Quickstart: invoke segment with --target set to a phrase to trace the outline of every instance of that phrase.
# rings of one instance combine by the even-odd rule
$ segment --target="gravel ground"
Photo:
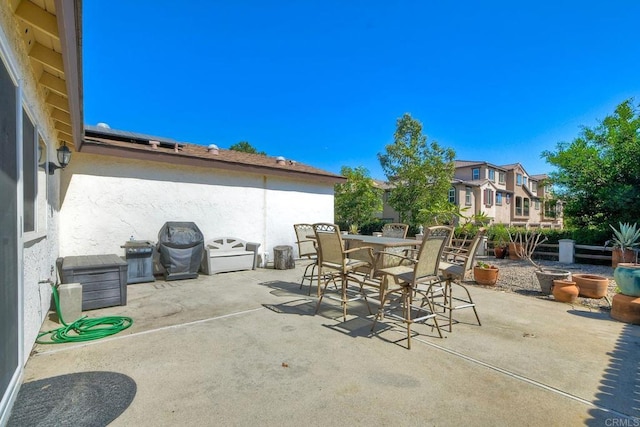
[[[543,295],[540,288],[537,278],[534,272],[535,268],[530,262],[523,260],[497,259],[493,257],[477,257],[476,260],[481,260],[489,264],[497,266],[500,270],[497,284],[494,286],[485,286],[489,288],[502,292],[511,292],[542,299],[554,300],[552,295]],[[547,261],[539,261],[539,265],[567,270],[573,273],[581,273],[601,275],[609,279],[608,297],[611,300],[615,294],[616,285],[613,276],[614,269],[610,266],[582,264],[562,264],[557,262]],[[591,308],[609,311],[611,307],[605,298],[597,299],[578,297],[576,304],[580,304]],[[467,282],[478,286],[469,276]]]

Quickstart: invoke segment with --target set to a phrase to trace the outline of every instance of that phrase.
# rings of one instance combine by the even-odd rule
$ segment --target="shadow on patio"
[[[636,426],[640,424],[640,327],[631,325],[625,325],[619,336],[614,349],[610,354],[610,362],[601,380],[596,399],[593,403],[599,407],[610,408],[611,411],[605,414],[605,426]],[[595,426],[600,426],[603,415],[601,409],[593,409],[588,412],[594,416],[594,420],[588,420],[586,425]]]

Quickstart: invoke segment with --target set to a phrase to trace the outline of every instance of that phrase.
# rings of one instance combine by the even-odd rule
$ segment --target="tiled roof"
[[[346,178],[333,173],[291,160],[275,157],[223,149],[209,150],[207,146],[180,142],[171,139],[142,134],[90,126],[86,126],[84,143],[81,151],[109,155],[111,150],[116,155],[127,157],[127,151],[132,158],[173,163],[184,163],[190,160],[207,167],[230,169],[260,171],[265,174],[272,173],[279,175],[304,175],[308,177],[328,178],[337,182],[343,182]],[[149,141],[159,141],[155,149]]]
[[[538,181],[549,178],[550,177],[546,174],[538,174],[534,175],[532,175],[529,177],[535,180],[539,180]]]
[[[455,168],[469,167],[471,166],[482,165],[486,165],[494,168],[501,169],[505,169],[505,167],[504,166],[500,166],[484,161],[479,161],[459,160],[455,160]]]

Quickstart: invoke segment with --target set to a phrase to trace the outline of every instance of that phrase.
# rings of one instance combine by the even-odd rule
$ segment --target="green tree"
[[[399,213],[401,221],[414,225],[419,225],[429,222],[434,216],[435,211],[449,210],[448,193],[454,175],[455,167],[454,161],[455,151],[450,148],[442,147],[435,141],[427,142],[427,138],[422,132],[422,125],[419,121],[412,118],[410,114],[406,113],[396,122],[397,127],[394,136],[394,143],[390,144],[385,147],[386,152],[377,154],[387,179],[394,185],[389,194],[388,203]]]
[[[230,146],[229,150],[237,151],[242,152],[254,154],[266,155],[266,153],[262,151],[259,151],[250,144],[249,142],[245,141],[241,141],[237,143]]]
[[[375,186],[374,181],[370,178],[369,171],[362,166],[354,168],[343,166],[340,174],[347,178],[347,182],[335,185],[334,201],[335,205],[335,216],[338,221],[344,221],[351,225],[360,225],[372,220],[377,212],[382,211],[382,196],[383,190]]]
[[[633,99],[628,99],[617,106],[613,114],[608,116],[593,128],[583,127],[578,137],[569,144],[565,142],[558,143],[555,151],[544,151],[541,156],[558,169],[549,175],[558,196],[564,202],[564,217],[569,225],[582,228],[606,229],[608,224],[613,224],[638,221],[640,209],[640,119],[638,107],[633,105]]]

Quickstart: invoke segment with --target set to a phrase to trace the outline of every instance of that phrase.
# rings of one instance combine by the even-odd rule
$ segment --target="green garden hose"
[[[130,327],[133,323],[132,318],[123,316],[108,316],[96,318],[87,318],[86,315],[76,320],[72,324],[67,324],[62,317],[59,305],[59,297],[57,287],[52,284],[52,290],[57,313],[60,321],[64,326],[38,334],[36,343],[43,344],[50,344],[76,342],[81,342],[99,339],[116,334]],[[51,335],[49,340],[40,340],[47,335]]]

